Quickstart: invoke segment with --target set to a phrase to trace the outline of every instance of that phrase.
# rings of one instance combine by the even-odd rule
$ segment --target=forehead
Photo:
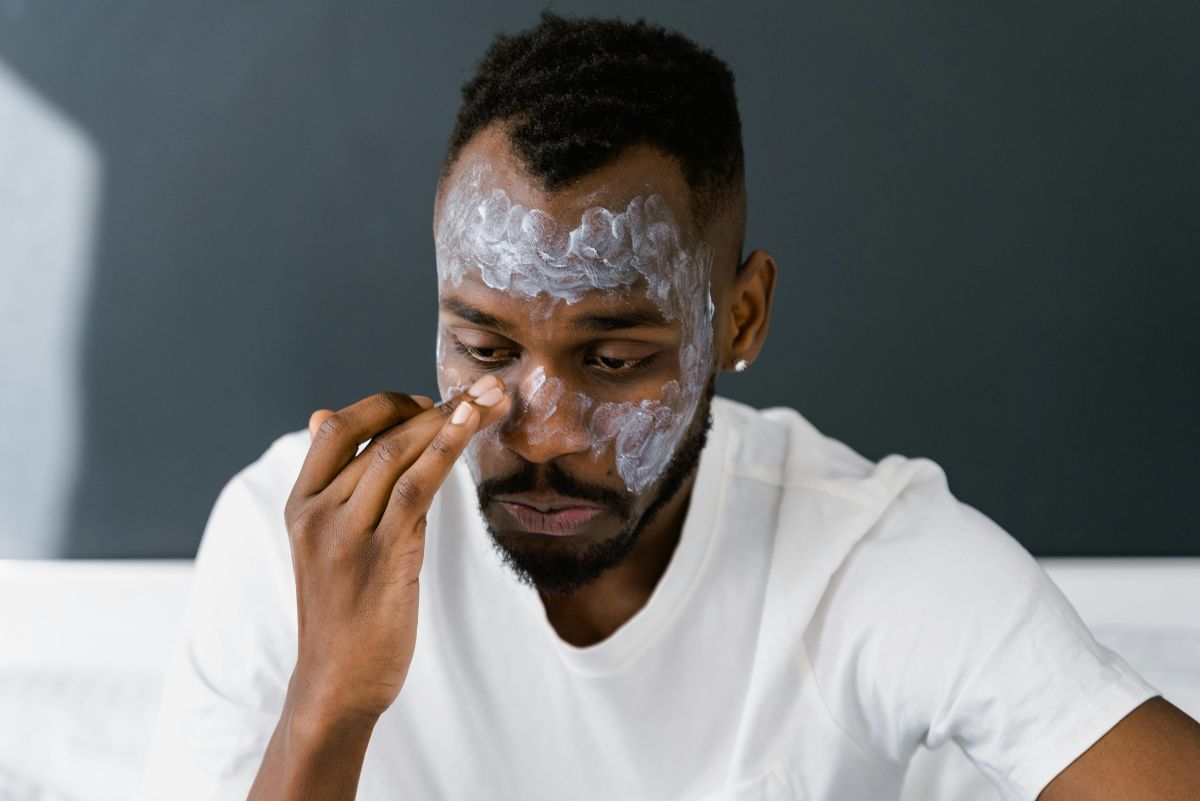
[[[434,230],[441,290],[478,276],[488,288],[530,298],[544,296],[573,304],[597,292],[634,294],[653,298],[667,318],[677,318],[702,284],[706,291],[711,257],[710,248],[681,224],[667,197],[653,190],[683,182],[655,155],[641,151],[625,156],[611,168],[561,192],[548,195],[532,184],[499,149],[499,167],[476,153],[466,153],[442,190]],[[603,183],[619,171],[623,183]],[[672,192],[686,195],[686,190],[674,185]],[[527,206],[521,199],[549,207]]]
[[[436,237],[445,198],[453,188],[477,176],[483,167],[482,191],[502,190],[513,204],[540,210],[553,217],[556,224],[569,230],[579,226],[586,211],[596,208],[605,208],[615,213],[625,209],[634,198],[657,195],[664,201],[682,232],[689,236],[696,236],[690,212],[690,194],[682,172],[674,159],[653,147],[643,145],[629,148],[613,161],[572,182],[569,186],[547,192],[539,179],[531,176],[511,147],[502,127],[497,124],[484,129],[463,148],[451,172],[440,185],[436,200],[433,226]]]

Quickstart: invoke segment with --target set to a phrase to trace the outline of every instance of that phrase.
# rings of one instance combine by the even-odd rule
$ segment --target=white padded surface
[[[185,560],[163,561],[0,561],[0,801],[127,801],[134,795],[160,682],[190,585],[191,563]],[[1168,699],[1194,717],[1200,717],[1200,559],[1040,560],[1102,643],[1117,651]],[[998,795],[954,745],[931,752],[918,752],[908,773],[902,801],[996,801]]]
[[[161,673],[166,666],[191,579],[191,560],[115,561],[30,561],[0,561],[0,801],[128,801],[135,790],[159,691]]]

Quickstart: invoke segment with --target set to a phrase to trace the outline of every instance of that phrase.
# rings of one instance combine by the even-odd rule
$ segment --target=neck
[[[619,565],[601,575],[595,582],[567,597],[540,595],[549,621],[561,638],[572,645],[583,647],[601,642],[608,637],[643,607],[665,572],[680,539],[696,474],[694,470],[691,476],[643,530],[629,556]]]

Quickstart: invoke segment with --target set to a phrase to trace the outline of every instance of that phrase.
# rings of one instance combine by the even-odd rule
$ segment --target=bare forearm
[[[1200,724],[1159,695],[1143,703],[1124,718],[1051,781],[1038,797],[1038,801],[1118,801],[1122,799],[1135,799],[1139,801],[1171,801],[1200,798]]]
[[[335,721],[290,696],[266,750],[257,776],[248,796],[249,801],[354,801],[367,746],[373,730],[373,721]]]

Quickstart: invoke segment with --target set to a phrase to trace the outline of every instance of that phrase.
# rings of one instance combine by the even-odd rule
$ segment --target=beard
[[[716,374],[710,379],[685,434],[659,480],[652,487],[653,497],[639,514],[635,509],[642,497],[625,494],[606,487],[580,482],[552,461],[540,465],[526,461],[521,469],[510,476],[482,481],[477,487],[479,506],[494,548],[502,560],[520,582],[548,596],[566,597],[591,584],[605,572],[619,565],[629,556],[646,528],[663,508],[672,501],[697,468],[712,425],[711,402],[715,394]],[[549,535],[509,535],[496,531],[485,512],[496,496],[531,492],[541,488],[548,488],[557,494],[602,505],[623,522],[617,533],[601,541],[578,545],[566,538]]]

